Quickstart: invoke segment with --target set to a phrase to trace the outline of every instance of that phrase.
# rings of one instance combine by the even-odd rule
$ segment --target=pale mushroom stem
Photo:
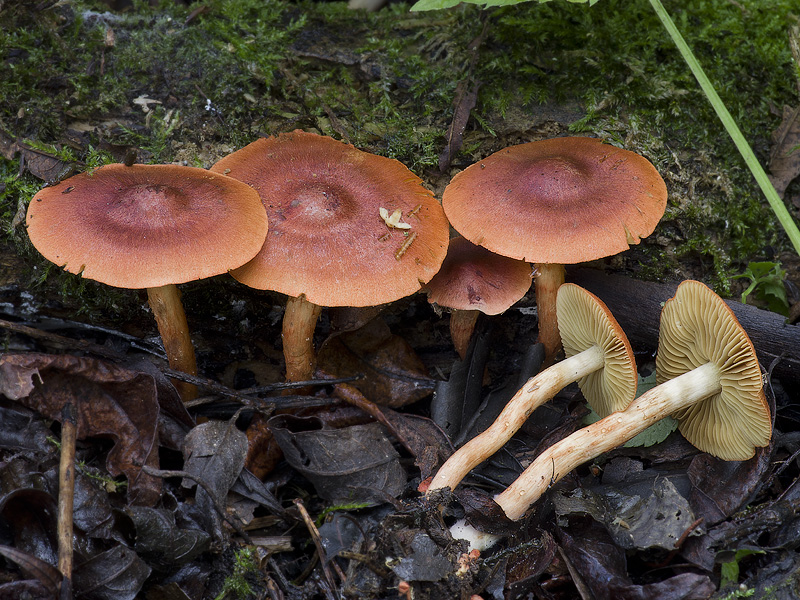
[[[450,314],[450,326],[451,338],[455,348],[461,360],[465,359],[474,328],[480,311],[476,310],[454,310]]]
[[[543,365],[546,367],[552,364],[562,345],[557,322],[556,303],[558,289],[565,281],[565,269],[563,265],[559,264],[535,263],[536,274],[534,278],[538,317],[539,336],[538,341],[544,345],[545,357]]]
[[[624,443],[663,418],[721,391],[719,367],[712,363],[707,363],[653,388],[635,400],[624,411],[616,412],[578,431],[558,442],[540,454],[515,482],[495,498],[507,516],[514,521],[520,519],[531,505],[554,483],[581,464]]]
[[[604,351],[598,346],[592,346],[586,350],[564,360],[529,379],[526,383],[509,402],[491,426],[465,444],[446,461],[436,474],[428,489],[428,493],[447,487],[454,489],[467,474],[471,470],[499,450],[519,429],[535,409],[550,399],[561,389],[583,377],[602,368],[604,364]]]
[[[167,356],[170,368],[191,375],[197,375],[197,369],[194,348],[191,341],[186,316],[181,300],[180,292],[175,284],[166,285],[147,289],[148,300],[157,324]],[[176,380],[172,381],[184,402],[188,402],[197,396],[197,389],[194,385]]]
[[[286,378],[288,382],[304,381],[312,379],[316,358],[313,342],[313,337],[317,321],[321,312],[321,306],[308,301],[303,294],[297,297],[290,297],[287,302],[282,331],[283,349],[286,366]]]

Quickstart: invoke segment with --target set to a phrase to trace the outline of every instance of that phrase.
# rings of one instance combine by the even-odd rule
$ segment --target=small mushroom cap
[[[721,392],[673,414],[680,422],[679,429],[686,439],[698,448],[725,460],[746,460],[754,455],[754,448],[768,445],[772,429],[770,413],[765,399],[760,368],[753,345],[731,310],[713,291],[700,282],[688,280],[680,284],[674,297],[666,302],[662,312],[656,366],[657,383],[662,383],[710,362],[718,367],[720,375]]]
[[[612,146],[592,138],[568,137],[531,142],[506,148],[469,167],[455,176],[443,193],[443,207],[453,227],[467,239],[496,253],[534,263],[573,264],[617,254],[651,233],[664,213],[667,197],[666,185],[651,163],[635,153]]]
[[[567,283],[559,286],[556,305],[558,324],[566,356],[571,357],[594,346],[600,347],[604,354],[605,367],[580,379],[578,383],[585,397],[596,413],[602,418],[614,412],[624,410],[635,398],[638,379],[633,351],[624,332],[605,304],[593,294],[574,284]]]
[[[117,287],[136,289],[183,283],[224,273],[247,262],[259,251],[267,233],[267,216],[256,191],[241,182],[203,169],[176,165],[133,165],[111,164],[70,178],[38,192],[30,203],[27,214],[27,229],[32,243],[44,257],[70,272]]]
[[[476,246],[461,236],[450,240],[448,251],[440,270],[425,286],[428,293],[428,301],[443,307],[459,310],[477,310],[489,315],[495,315],[503,312],[523,297],[530,287],[532,280],[532,269],[529,263],[495,254],[480,246]]]
[[[304,294],[310,302],[324,306],[369,306],[393,301],[416,292],[439,270],[448,247],[449,225],[439,202],[421,184],[421,180],[399,161],[367,153],[328,137],[297,131],[270,138],[262,138],[224,158],[212,167],[212,171],[224,173],[249,184],[259,192],[270,219],[270,230],[263,248],[255,259],[231,273],[237,280],[253,288],[274,290],[294,297]],[[381,207],[388,216],[400,211],[399,220],[381,217]],[[411,225],[405,230],[389,223]]]

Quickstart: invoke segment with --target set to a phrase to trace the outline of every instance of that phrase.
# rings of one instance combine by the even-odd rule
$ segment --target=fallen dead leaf
[[[800,173],[800,106],[793,108],[784,105],[781,124],[772,134],[772,147],[769,160],[770,180],[782,199],[788,186]]]
[[[142,472],[142,464],[158,468],[158,425],[159,407],[154,380],[150,375],[128,370],[106,361],[65,355],[31,354],[9,355],[0,356],[0,393],[10,399],[15,400],[50,419],[59,420],[64,406],[71,402],[76,408],[79,439],[96,436],[109,437],[115,442],[108,454],[106,467],[111,475],[116,476],[124,473],[129,482],[129,501],[134,504],[151,505],[156,503],[160,497],[161,481]]]

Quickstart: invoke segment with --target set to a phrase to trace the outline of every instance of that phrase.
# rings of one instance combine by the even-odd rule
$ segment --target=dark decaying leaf
[[[207,597],[207,584],[212,573],[207,564],[195,561],[182,566],[170,575],[170,582],[162,585],[149,585],[146,600],[191,600]]]
[[[500,506],[486,493],[478,489],[464,486],[459,486],[453,493],[465,511],[465,517],[468,522],[479,530],[494,535],[510,535],[519,529],[519,524],[512,521],[507,517]]]
[[[318,355],[318,366],[325,372],[335,374],[338,378],[364,374],[363,378],[352,383],[371,401],[382,406],[398,407],[415,402],[431,394],[434,384],[422,362],[410,346],[403,338],[393,335],[383,320],[377,317],[358,330],[330,338],[324,343]]]
[[[369,524],[363,522],[360,514],[358,519],[336,512],[331,519],[322,524],[319,528],[319,534],[325,553],[327,562],[331,560],[342,551],[358,551],[365,534],[364,527]]]
[[[194,529],[185,529],[177,527],[173,513],[164,509],[129,506],[124,510],[131,518],[136,528],[136,543],[135,548],[138,553],[164,567],[185,564],[209,548],[210,536],[202,531]]]
[[[6,406],[0,405],[0,447],[8,449],[23,450],[40,450],[46,447],[46,438],[52,433],[46,426],[41,418],[34,412],[24,407],[18,405]]]
[[[57,526],[57,503],[55,498],[44,490],[36,489],[17,489],[7,494],[0,499],[0,520],[6,523],[13,535],[14,547],[54,566],[58,561],[58,555],[56,534]]]
[[[226,496],[238,477],[243,468],[247,451],[247,435],[235,427],[235,418],[228,421],[209,421],[193,428],[185,438],[183,452],[185,461],[184,470],[205,482],[212,491],[217,504],[224,506]],[[221,535],[219,516],[214,508],[214,504],[205,489],[198,487],[196,494],[198,509],[210,519],[208,523],[216,539]],[[196,483],[187,479],[183,483],[184,487],[193,487]]]
[[[436,544],[427,534],[421,532],[416,534],[411,543],[411,549],[409,555],[401,558],[395,563],[390,565],[395,574],[403,580],[408,581],[438,581],[448,576],[453,571],[453,566],[447,558],[441,554],[440,548]]]
[[[73,574],[74,589],[81,592],[81,597],[96,600],[134,600],[138,594],[151,571],[150,567],[132,550],[122,545],[118,545],[112,548],[76,565]]]
[[[248,439],[248,451],[245,463],[245,467],[259,479],[263,479],[275,469],[283,455],[268,425],[268,417],[257,411],[253,416],[246,430],[246,435]]]
[[[311,481],[320,497],[335,503],[357,503],[379,504],[400,494],[405,487],[406,475],[399,461],[399,456],[379,424],[373,423],[337,429],[328,429],[321,420],[315,417],[302,418],[289,415],[280,415],[270,419],[269,424],[289,464]]]
[[[142,464],[158,468],[158,433],[157,429],[159,409],[153,378],[148,375],[132,371],[102,360],[66,355],[31,354],[0,356],[0,394],[17,401],[50,419],[59,420],[64,405],[70,401],[76,408],[79,439],[95,436],[110,437],[115,443],[107,456],[107,470],[114,476],[125,474],[129,482],[129,501],[136,504],[153,505],[159,500],[161,481],[142,472]]]
[[[557,551],[557,545],[551,534],[546,531],[541,531],[532,541],[521,546],[519,550],[511,551],[506,567],[505,573],[508,590],[508,596],[519,598],[527,597],[523,592],[529,590],[532,583],[536,581],[543,572],[550,566]]]
[[[761,482],[769,470],[772,445],[757,450],[755,456],[749,460],[741,462],[721,460],[707,454],[700,454],[693,459],[687,472],[692,485],[689,500],[697,516],[704,518],[704,524],[708,526],[718,523],[732,514],[748,501],[759,490]]]
[[[687,560],[709,571],[715,568],[720,551],[734,552],[740,548],[764,545],[773,551],[780,548],[797,549],[800,538],[800,497],[797,493],[800,489],[797,478],[783,493],[778,500],[762,504],[756,509],[739,516],[734,520],[724,521],[711,528],[706,534],[699,538],[689,538],[683,548],[681,554]]]
[[[37,580],[21,580],[7,583],[0,585],[0,600],[19,600],[24,598],[26,600],[51,600],[56,596],[56,592],[49,589]]]
[[[454,103],[454,114],[446,135],[446,145],[439,157],[439,170],[442,174],[448,169],[454,156],[459,152],[463,143],[463,134],[468,122],[471,111],[476,105],[480,83],[466,80],[461,80],[456,87]]]
[[[72,174],[81,163],[62,160],[55,156],[33,148],[25,143],[14,139],[0,128],[0,152],[6,159],[11,160],[19,152],[21,156],[21,167],[26,168],[36,177],[51,184],[56,183]]]
[[[772,133],[772,146],[769,160],[770,180],[781,198],[790,184],[800,173],[800,127],[800,106],[794,108],[783,106],[782,121],[778,128]]]
[[[417,415],[400,413],[386,407],[383,412],[396,431],[402,436],[415,458],[415,464],[421,469],[421,476],[423,480],[432,475],[438,467],[452,452],[452,446],[449,440],[442,430],[430,419]]]
[[[480,406],[482,399],[483,378],[489,353],[489,336],[479,329],[475,333],[464,361],[455,361],[448,381],[437,381],[431,405],[431,416],[435,423],[452,439],[456,439],[462,430],[463,426],[467,424]]]
[[[586,514],[605,526],[615,543],[624,549],[639,549],[660,548],[671,552],[686,529],[695,521],[688,502],[678,491],[667,477],[656,477],[651,483],[650,493],[644,496],[627,493],[626,489],[605,485],[594,490],[580,488],[568,493],[554,493],[552,498],[556,513],[560,516],[575,514]]]
[[[238,478],[231,488],[231,491],[256,502],[268,510],[273,514],[279,516],[283,516],[285,511],[274,494],[269,488],[267,484],[262,481],[247,469],[243,468],[240,473]]]
[[[73,525],[93,538],[112,539],[118,534],[114,531],[115,527],[115,518],[107,491],[103,490],[93,483],[79,470],[75,479],[73,505]],[[51,478],[53,482],[53,488],[56,489],[58,484],[58,472],[54,469]]]
[[[558,539],[566,557],[586,585],[594,594],[596,600],[699,600],[708,598],[716,589],[709,577],[694,573],[684,573],[670,577],[658,582],[641,585],[633,584],[627,573],[625,552],[613,543],[604,528],[593,522],[589,525],[570,527],[570,533],[563,529],[558,529]]]
[[[26,584],[24,588],[30,587],[33,592],[37,592],[41,589],[50,594],[40,597],[51,598],[56,597],[62,578],[60,571],[55,567],[36,557],[12,547],[6,546],[0,546],[0,555],[18,565],[25,576],[35,581],[40,585]],[[13,591],[19,592],[20,596],[10,596],[11,588],[0,587],[0,594],[9,598],[25,598],[24,593],[29,590],[21,588],[23,582],[17,582],[19,584]]]

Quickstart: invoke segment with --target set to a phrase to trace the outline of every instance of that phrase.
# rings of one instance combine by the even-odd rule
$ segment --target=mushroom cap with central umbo
[[[266,236],[267,217],[257,193],[248,186],[234,179],[198,168],[170,165],[132,165],[111,164],[75,176],[38,192],[31,201],[27,215],[27,229],[32,243],[44,257],[68,271],[113,286],[132,289],[151,288],[191,281],[224,273],[247,262],[258,252]]]
[[[699,449],[725,460],[745,460],[753,455],[755,447],[768,446],[772,427],[770,413],[764,394],[760,367],[752,343],[728,306],[704,284],[696,281],[685,281],[680,284],[674,297],[666,302],[662,311],[656,367],[656,381],[661,384],[708,363],[717,366],[721,388],[719,392],[673,414],[679,422],[679,429],[686,439]]]
[[[270,230],[261,252],[250,262],[231,273],[237,280],[253,288],[274,290],[294,297],[305,295],[308,301],[321,306],[369,306],[393,301],[416,292],[438,271],[447,251],[449,231],[448,223],[439,202],[421,184],[421,180],[399,161],[367,153],[328,137],[299,131],[256,141],[217,162],[211,169],[248,183],[260,193],[270,221]],[[379,214],[382,207],[392,214],[399,209],[409,229],[394,228]]]
[[[443,194],[443,207],[453,227],[467,239],[496,253],[534,263],[575,264],[617,254],[653,232],[666,207],[667,191],[663,180],[650,162],[635,153],[612,146],[593,138],[565,137],[532,142],[506,148],[474,164],[455,176]]]

